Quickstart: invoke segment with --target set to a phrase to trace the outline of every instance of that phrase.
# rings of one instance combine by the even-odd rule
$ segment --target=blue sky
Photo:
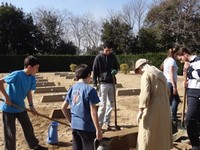
[[[10,3],[17,7],[22,8],[25,13],[29,13],[35,10],[37,9],[35,8],[41,8],[54,9],[63,10],[65,9],[74,14],[79,14],[79,15],[90,12],[95,18],[104,17],[108,14],[109,10],[118,11],[116,10],[121,10],[124,3],[125,4],[127,3],[131,0],[30,0],[0,0],[1,3],[4,2]],[[147,0],[149,1],[151,0]]]

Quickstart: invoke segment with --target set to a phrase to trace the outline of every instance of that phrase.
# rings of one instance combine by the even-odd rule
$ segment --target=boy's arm
[[[102,131],[100,125],[99,127],[99,122],[97,113],[97,109],[95,104],[90,104],[91,115],[94,125],[96,129],[96,139],[101,140],[102,138]]]
[[[10,97],[9,96],[6,92],[4,86],[4,84],[5,82],[3,78],[1,79],[0,80],[0,90],[4,96],[5,98],[5,102],[7,105],[11,105]]]
[[[62,108],[61,109],[64,115],[67,119],[70,125],[71,125],[71,117],[69,113],[69,111],[67,111],[67,109],[68,105],[69,105],[67,101],[65,100],[62,105]]]
[[[36,111],[33,103],[32,92],[31,90],[30,90],[27,95],[27,97],[30,109],[35,116],[37,113],[37,111]]]

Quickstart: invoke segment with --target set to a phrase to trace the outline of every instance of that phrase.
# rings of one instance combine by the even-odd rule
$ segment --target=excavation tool
[[[186,134],[185,123],[184,119],[185,117],[185,112],[186,98],[186,87],[184,87],[184,91],[183,100],[182,109],[181,124],[181,128],[178,132],[173,135],[173,141],[177,141],[178,140]],[[184,75],[184,80],[186,83],[187,79],[187,75]]]
[[[58,120],[51,118],[45,115],[41,114],[37,112],[36,111],[36,115],[39,116],[40,116],[47,119],[57,122],[60,124],[66,125],[67,126],[71,126],[67,124]],[[29,112],[32,112],[30,109],[22,107],[13,103],[10,105],[16,108],[21,110],[25,110]],[[1,98],[0,101],[3,101],[4,102],[3,98],[2,100]]]
[[[116,79],[114,75],[113,76],[113,87],[114,101],[114,112],[115,110],[114,115],[115,120],[114,121],[115,125],[115,129],[118,130],[120,130],[120,128],[117,124],[117,112],[116,99]]]

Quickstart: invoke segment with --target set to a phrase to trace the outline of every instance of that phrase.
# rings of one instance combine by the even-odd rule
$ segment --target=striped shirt
[[[197,97],[195,96],[199,97],[200,95],[200,57],[197,57],[195,54],[190,61],[190,68],[191,66],[194,70],[192,71],[190,76],[188,76],[188,85],[187,92],[188,96],[193,96]]]

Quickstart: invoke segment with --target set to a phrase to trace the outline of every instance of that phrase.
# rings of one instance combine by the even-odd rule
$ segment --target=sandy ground
[[[71,150],[71,133],[70,128],[64,125],[60,124],[58,126],[58,137],[59,143],[56,145],[51,145],[47,143],[47,139],[48,127],[51,122],[52,121],[39,116],[35,116],[29,113],[34,129],[36,137],[39,139],[41,145],[48,147],[51,150]],[[122,131],[125,127],[136,126],[136,120],[138,101],[138,96],[116,96],[117,106],[117,115],[118,125],[122,127]],[[61,108],[62,102],[52,102],[40,103],[41,97],[52,93],[38,94],[34,93],[33,96],[36,109],[39,113],[44,115],[49,116],[52,110]],[[122,84],[123,88],[140,88],[140,75],[136,75],[130,74],[126,75],[122,73],[117,73],[117,81]],[[36,75],[41,76],[51,82],[53,82],[58,86],[65,86],[67,90],[71,86],[76,82],[71,79],[65,79],[65,77],[60,77],[59,75],[55,75],[55,73],[39,73]],[[28,147],[24,138],[23,132],[20,125],[18,121],[16,121],[17,129],[17,150],[27,150]],[[174,146],[173,150],[187,150],[191,148],[188,144],[178,142],[174,142]],[[178,79],[178,89],[182,100],[183,98],[183,90],[182,85],[183,77],[179,76]],[[0,128],[0,149],[2,150],[4,145],[3,138],[3,134],[2,123],[1,122]],[[113,110],[111,121],[111,125],[114,125],[114,112]],[[7,74],[0,74],[1,78]],[[181,105],[179,105],[179,112],[181,112]],[[60,120],[61,121],[66,122],[65,118]],[[2,117],[0,117],[0,122],[2,121]],[[109,132],[106,133],[109,134]]]

